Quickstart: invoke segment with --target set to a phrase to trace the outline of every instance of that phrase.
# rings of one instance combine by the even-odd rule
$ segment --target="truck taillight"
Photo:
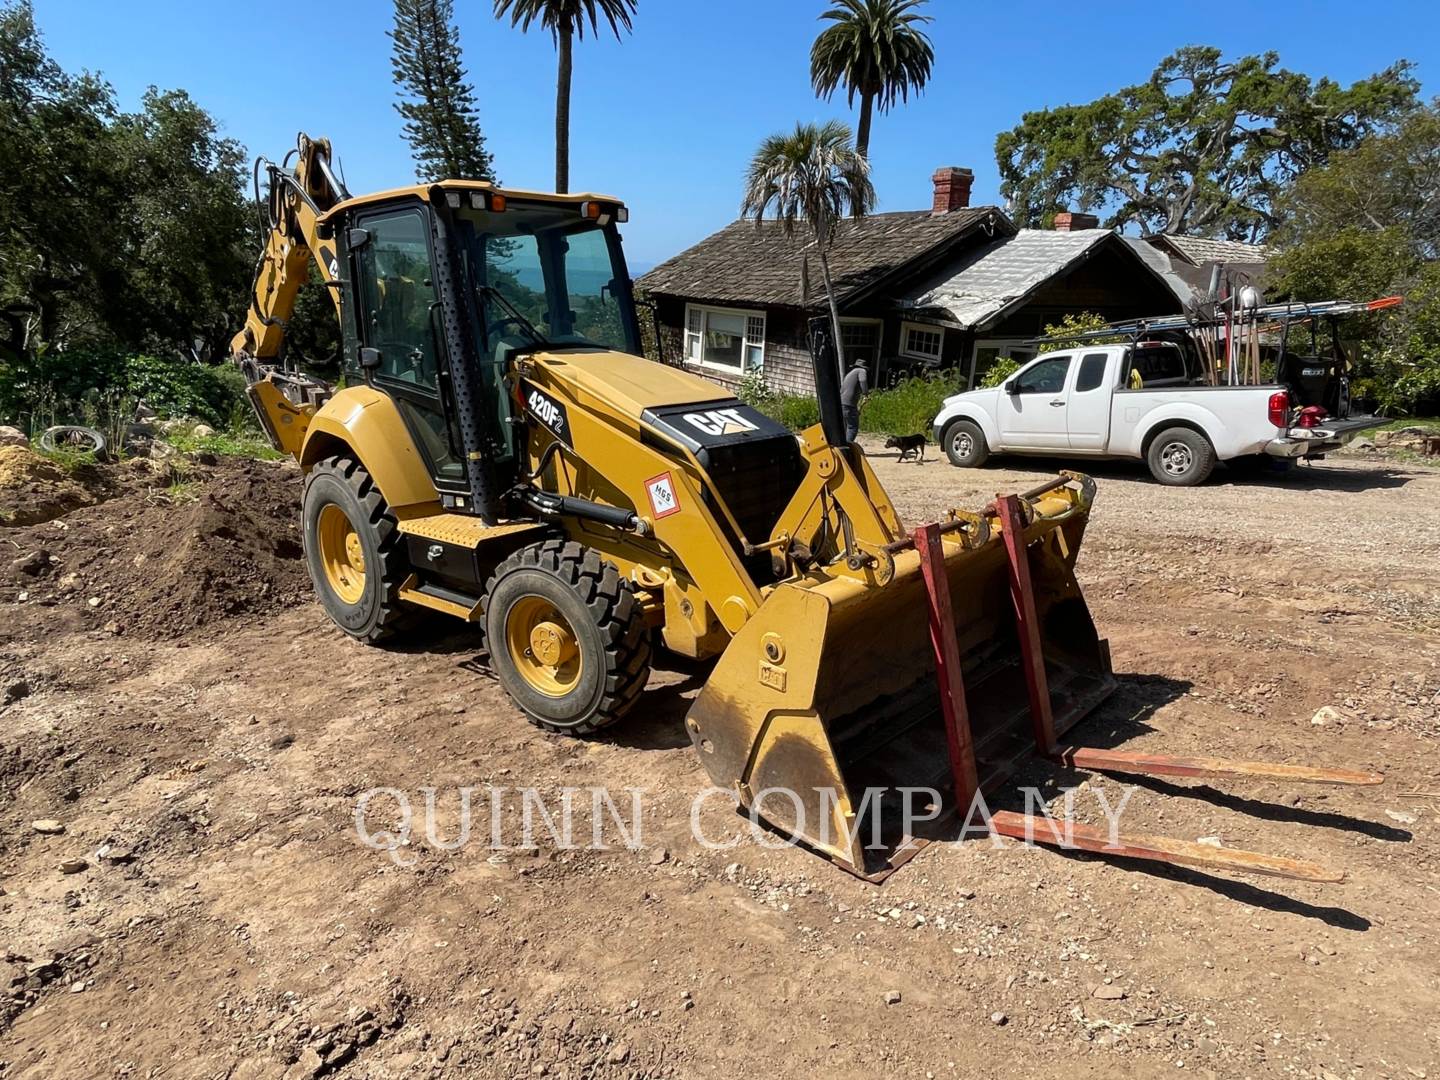
[[[1281,391],[1271,395],[1268,404],[1268,415],[1270,423],[1277,427],[1288,427],[1290,404],[1288,392]]]

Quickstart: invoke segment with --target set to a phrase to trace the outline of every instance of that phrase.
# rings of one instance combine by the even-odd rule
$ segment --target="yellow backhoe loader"
[[[720,657],[685,724],[709,776],[766,820],[862,875],[889,858],[866,824],[897,788],[948,785],[947,732],[936,690],[937,662],[921,555],[862,453],[845,441],[832,339],[815,348],[822,422],[797,436],[711,381],[645,358],[618,228],[629,216],[622,201],[602,194],[539,194],[457,179],[352,197],[331,168],[329,142],[303,136],[285,163],[256,162],[268,177],[266,234],[246,324],[232,344],[258,415],[275,446],[297,458],[305,474],[302,515],[305,553],[319,599],[341,630],[370,643],[399,634],[418,612],[441,612],[480,627],[498,680],[536,725],[581,736],[617,721],[641,699],[655,643],[688,658]],[[930,554],[946,579],[975,745],[984,766],[1028,715],[1021,629],[1038,634],[1059,733],[1112,687],[1109,660],[1071,573],[1094,487],[1073,476],[1028,499],[1019,519],[949,511]],[[336,389],[301,373],[284,358],[286,325],[313,262],[334,299],[343,333],[344,388]],[[1035,607],[1029,628],[1018,625],[1003,534],[1009,529],[1028,565]]]

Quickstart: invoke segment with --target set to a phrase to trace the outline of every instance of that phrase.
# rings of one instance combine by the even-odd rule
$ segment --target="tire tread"
[[[591,615],[592,623],[600,632],[605,659],[602,698],[589,718],[576,725],[555,725],[525,710],[531,722],[545,730],[574,735],[589,735],[619,721],[635,703],[649,678],[652,646],[643,614],[629,582],[621,576],[614,564],[602,560],[598,552],[573,541],[555,538],[519,549],[496,567],[486,586],[487,602],[501,579],[518,568],[533,569],[548,574],[576,593]]]
[[[371,644],[387,640],[412,625],[415,620],[413,611],[399,597],[398,592],[411,572],[397,520],[367,470],[355,459],[347,455],[334,455],[317,463],[306,477],[305,486],[306,494],[317,475],[328,475],[351,489],[375,532],[381,563],[377,577],[380,585],[379,614],[368,630],[357,638]]]

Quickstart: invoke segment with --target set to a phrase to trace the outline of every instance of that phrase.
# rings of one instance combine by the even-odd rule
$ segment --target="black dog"
[[[926,437],[922,434],[916,434],[905,436],[892,436],[886,439],[885,447],[901,450],[898,460],[903,461],[911,455],[915,455],[916,463],[923,463],[925,459]]]

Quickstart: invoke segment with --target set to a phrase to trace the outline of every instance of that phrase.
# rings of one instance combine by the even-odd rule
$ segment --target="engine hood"
[[[1001,391],[997,386],[988,388],[978,388],[950,396],[944,399],[943,405],[948,406],[958,403],[984,401],[998,398]]]
[[[680,369],[621,352],[596,350],[569,352],[538,352],[532,357],[545,371],[549,381],[562,385],[578,403],[588,396],[598,399],[615,412],[639,421],[648,409],[733,401],[733,395],[715,383]]]
[[[568,403],[633,421],[638,429],[649,428],[691,451],[707,471],[721,459],[715,455],[749,444],[778,443],[782,455],[798,454],[794,434],[783,425],[732,396],[724,387],[679,369],[620,352],[588,351],[584,352],[540,352],[532,357],[543,374],[522,380],[521,395],[528,413],[568,445],[572,444]]]

